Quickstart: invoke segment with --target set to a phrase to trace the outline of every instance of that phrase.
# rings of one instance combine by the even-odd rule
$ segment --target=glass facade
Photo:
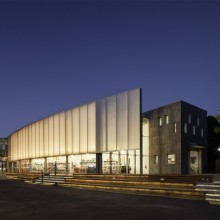
[[[96,154],[102,154],[102,169],[103,173],[140,173],[140,164],[141,130],[141,89],[135,89],[111,96],[58,113],[37,121],[22,128],[10,135],[9,142],[9,161],[13,170],[25,172],[29,170],[31,172],[37,172],[78,173],[94,173],[97,167]]]

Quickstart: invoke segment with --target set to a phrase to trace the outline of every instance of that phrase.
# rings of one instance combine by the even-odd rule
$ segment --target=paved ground
[[[220,219],[220,206],[211,205],[205,201],[166,198],[162,197],[143,196],[111,193],[100,192],[59,187],[55,186],[46,186],[29,184],[18,181],[5,178],[0,173],[0,220],[14,220],[21,219],[26,220],[38,219],[42,220],[47,219],[57,219],[66,220],[70,219],[89,220],[119,220],[158,220],[160,219],[165,220],[180,219],[189,220],[215,220]]]

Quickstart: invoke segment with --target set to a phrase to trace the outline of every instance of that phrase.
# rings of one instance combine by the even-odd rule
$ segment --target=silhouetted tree
[[[218,146],[220,146],[220,124],[217,118],[213,116],[208,116],[207,121],[207,128],[208,146],[208,172],[213,173],[215,172],[215,161],[220,157],[220,153],[217,150]]]

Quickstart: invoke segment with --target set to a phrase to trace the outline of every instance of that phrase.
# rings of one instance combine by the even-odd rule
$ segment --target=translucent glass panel
[[[97,146],[96,148],[97,152],[101,152],[106,151],[106,99],[102,99],[102,100],[97,101],[97,112],[96,117],[97,126],[96,130],[97,134]]]
[[[31,157],[35,157],[36,153],[35,154],[36,148],[36,124],[35,123],[31,125],[31,134],[32,138],[30,139],[32,139],[31,148]]]
[[[92,103],[88,105],[88,123],[87,121],[88,125],[88,152],[96,152],[96,107],[95,103]]]
[[[44,152],[44,156],[48,156],[49,154],[49,120],[50,119],[46,118],[43,120],[44,130],[44,136],[43,134],[44,138],[44,142],[43,140],[44,146],[43,144]]]
[[[40,135],[39,140],[39,156],[42,157],[44,156],[44,124],[42,119],[39,123],[39,137]]]
[[[129,149],[139,149],[140,145],[140,131],[141,121],[140,123],[141,115],[141,108],[140,110],[141,104],[140,106],[141,100],[140,93],[140,89],[135,89],[137,90],[128,91],[128,133],[128,139]]]
[[[9,152],[11,152],[11,160],[18,160],[22,159],[35,158],[84,153],[89,153],[124,150],[133,149],[139,149],[140,145],[140,89],[136,89],[118,94],[93,102],[56,114],[35,122],[19,130],[11,135],[11,140]]]
[[[143,162],[143,174],[149,174],[149,120],[146,118],[144,118],[143,121],[142,130],[143,134],[142,136],[143,146],[142,144],[143,152],[143,160],[142,158]]]
[[[88,142],[88,127],[87,127],[88,125],[87,120],[88,122],[87,113],[87,105],[83,106],[81,106],[80,109],[80,131],[79,129],[80,133],[80,153],[85,153],[87,152]]]
[[[60,119],[60,134],[59,132],[60,140],[60,144],[59,142],[60,150],[60,154],[63,155],[66,153],[65,142],[65,112],[61,113],[60,113],[59,117],[60,115],[59,121]]]
[[[72,136],[73,138],[72,132],[73,134],[72,129],[72,110],[68,110],[67,112],[66,110],[66,133],[65,131],[66,137],[66,150],[67,154],[70,154],[72,151]]]
[[[130,91],[121,93],[113,96],[101,99],[97,101],[97,125],[96,129],[97,135],[97,152],[110,151],[121,150],[136,149],[140,149],[140,119],[141,115],[140,102],[140,89],[136,89]]]
[[[80,147],[79,143],[80,139],[80,129],[79,131],[80,127],[80,120],[79,116],[80,112],[79,113],[79,108],[75,108],[77,109],[73,109],[72,114],[72,141],[73,139],[72,148],[72,152],[75,153],[79,153],[80,151]]]
[[[53,116],[51,116],[47,119],[49,119],[49,135],[48,133],[49,141],[49,155],[55,155],[52,153],[54,153],[53,149],[54,143],[54,127]]]
[[[36,142],[35,145],[36,143],[35,148],[35,157],[39,157],[40,155],[40,132],[39,121],[35,123],[36,127],[36,132],[35,130],[36,134],[35,141]]]
[[[128,149],[128,101],[127,93],[128,92],[119,94],[116,96],[117,100],[116,106],[117,112],[116,110],[117,126],[117,150],[121,150]]]
[[[116,150],[116,96],[112,96],[112,97],[107,98],[107,132],[107,149],[108,151],[112,151]]]
[[[55,116],[54,114],[54,123],[53,127],[54,133],[54,140],[53,144],[54,152],[53,154],[54,156],[59,155],[59,151],[60,145],[59,147],[60,143],[59,144],[60,140],[59,131],[60,130],[59,115],[60,114],[56,114]]]

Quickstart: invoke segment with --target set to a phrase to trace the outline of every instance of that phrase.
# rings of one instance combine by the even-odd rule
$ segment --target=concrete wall
[[[206,111],[187,103],[182,101],[180,101],[143,113],[143,117],[149,118],[149,125],[150,129],[149,134],[149,148],[150,174],[174,174],[189,173],[189,153],[190,147],[193,143],[196,146],[206,146],[207,142],[207,126],[206,121],[207,115]],[[203,168],[202,171],[205,172],[206,162],[206,148],[202,149],[203,165],[202,163]],[[169,154],[175,154],[175,163],[169,163],[167,158]],[[191,114],[191,123],[187,125],[187,133],[184,133],[184,124],[188,122],[188,118]],[[155,163],[155,158],[157,154],[158,158],[158,164]],[[193,126],[195,126],[195,136],[193,133]],[[203,129],[203,137],[201,137],[201,129]],[[159,124],[159,118],[161,118],[162,124]],[[166,123],[167,116],[169,119],[168,123]],[[199,125],[196,124],[199,117]]]

